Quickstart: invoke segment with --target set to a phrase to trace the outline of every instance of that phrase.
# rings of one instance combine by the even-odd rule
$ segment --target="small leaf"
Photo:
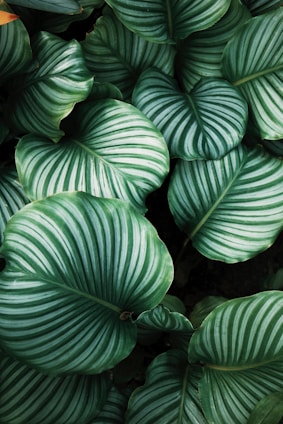
[[[189,318],[194,327],[195,328],[199,327],[208,314],[212,311],[218,306],[224,302],[228,300],[229,299],[219,296],[207,296],[195,305],[192,311],[189,316]]]
[[[20,17],[16,15],[5,11],[0,10],[0,26],[3,25],[7,24],[14,21],[15,20],[19,18]]]
[[[125,412],[127,407],[128,397],[122,393],[113,385],[110,391],[109,391],[107,399],[101,411],[98,416],[89,422],[89,424],[125,424]]]

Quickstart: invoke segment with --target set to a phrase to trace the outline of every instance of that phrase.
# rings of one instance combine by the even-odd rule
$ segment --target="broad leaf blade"
[[[136,81],[142,71],[153,66],[155,66],[165,73],[173,75],[175,50],[172,46],[166,45],[161,46],[147,41],[130,31],[123,25],[118,20],[112,12],[108,11],[102,18],[98,19],[93,32],[87,35],[86,39],[82,44],[88,68],[95,74],[96,81],[103,82],[110,82],[118,86],[126,99],[130,99]]]
[[[173,43],[178,39],[183,39],[193,32],[202,30],[211,26],[219,20],[226,12],[230,4],[230,0],[208,0],[204,2],[181,0],[148,0],[141,2],[138,0],[125,1],[121,0],[107,0],[107,2],[113,9],[115,13],[124,25],[134,32],[148,40],[158,43]]]
[[[278,391],[268,395],[264,398],[260,400],[253,410],[248,420],[247,424],[279,424],[282,422],[283,414],[283,391]]]
[[[201,370],[190,366],[186,360],[186,355],[182,352],[178,350],[171,350],[155,358],[147,369],[147,375],[146,382],[144,386],[134,391],[129,400],[129,404],[126,416],[126,423],[129,424],[200,424],[205,424],[206,421],[201,410],[200,403],[198,396],[198,383],[201,376]]]
[[[6,266],[0,275],[1,291],[1,322],[0,327],[1,343],[7,351],[39,370],[53,374],[68,373],[99,373],[114,366],[130,353],[136,341],[136,326],[127,318],[132,311],[138,314],[157,305],[163,298],[172,280],[173,272],[172,260],[165,246],[158,237],[154,227],[128,204],[119,200],[99,199],[83,192],[58,194],[26,206],[11,219],[6,227],[5,238],[1,252],[6,262]]]
[[[143,213],[145,209],[144,199],[152,191],[161,185],[169,170],[169,157],[167,147],[161,134],[153,124],[133,106],[116,100],[107,99],[79,105],[69,121],[67,131],[70,136],[64,138],[56,145],[46,138],[29,135],[22,138],[17,147],[16,156],[16,162],[20,180],[29,197],[33,199],[39,199],[51,194],[64,191],[80,190],[88,192],[99,197],[121,198],[130,202]]]
[[[21,133],[31,132],[49,137],[56,143],[64,133],[60,128],[61,120],[71,112],[75,104],[85,99],[88,95],[92,87],[93,82],[93,78],[86,68],[81,48],[78,42],[74,40],[67,42],[54,35],[45,32],[41,32],[34,38],[32,46],[35,57],[34,68],[22,78],[14,81],[14,91],[9,98],[7,116],[11,123],[13,129]]]
[[[283,225],[283,165],[282,161],[269,155],[261,148],[248,149],[243,146],[240,146],[218,161],[196,161],[192,162],[180,161],[175,169],[171,179],[168,196],[170,209],[178,226],[186,232],[192,240],[193,246],[201,253],[209,258],[230,263],[244,261],[267,249],[271,245],[282,229]]]
[[[73,0],[44,0],[8,0],[8,3],[17,5],[41,10],[49,12],[57,13],[70,14],[80,13],[79,1]]]
[[[282,101],[283,53],[282,35],[283,25],[283,8],[271,12],[254,18],[247,22],[231,40],[225,48],[222,63],[222,70],[224,77],[233,83],[241,92],[248,102],[251,114],[251,120],[262,139],[266,139],[275,140],[283,137],[282,111]]]
[[[0,411],[0,422],[8,424],[19,423],[39,424],[37,423],[52,424],[56,423],[65,424],[76,424],[79,422],[87,422],[99,413],[106,400],[110,384],[110,380],[108,374],[103,374],[92,376],[75,375],[73,376],[51,377],[40,373],[36,370],[28,367],[23,363],[9,357],[5,355],[1,360]]]
[[[245,132],[247,117],[247,106],[245,101],[235,88],[226,81],[218,79],[205,79],[199,82],[189,94],[181,92],[175,79],[155,69],[151,69],[144,72],[138,81],[133,94],[133,103],[138,108],[158,127],[163,134],[168,146],[171,157],[178,157],[186,160],[205,159],[216,159],[223,156],[240,143]]]
[[[246,5],[254,16],[268,12],[274,9],[277,9],[282,6],[282,1],[280,0],[244,0],[244,4],[246,4]]]
[[[192,363],[201,362],[204,366],[204,375],[200,385],[200,394],[202,406],[209,423],[226,424],[230,422],[241,423],[246,423],[252,410],[259,400],[274,391],[282,390],[283,386],[282,374],[283,370],[283,318],[282,314],[283,302],[283,293],[278,291],[270,291],[257,294],[253,296],[231,300],[219,306],[204,320],[201,326],[192,337],[189,349],[189,359]]]

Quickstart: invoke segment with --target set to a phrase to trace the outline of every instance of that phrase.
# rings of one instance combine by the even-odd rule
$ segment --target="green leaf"
[[[135,83],[142,71],[153,66],[168,74],[173,74],[173,70],[175,54],[175,50],[172,46],[166,45],[159,45],[146,41],[130,31],[118,21],[110,10],[105,15],[97,20],[94,31],[87,35],[85,40],[82,45],[88,67],[95,75],[97,82],[110,82],[118,87],[122,92],[126,100],[130,99]]]
[[[176,61],[176,71],[179,83],[188,93],[200,79],[204,77],[209,77],[218,78],[222,77],[221,66],[221,60],[224,47],[241,25],[248,20],[251,16],[247,8],[238,0],[232,0],[229,8],[226,14],[214,25],[206,30],[195,32],[182,42],[178,43]]]
[[[97,198],[82,192],[58,194],[28,205],[12,217],[7,226],[1,253],[7,263],[0,276],[1,311],[0,340],[5,350],[22,361],[41,371],[51,374],[73,373],[96,374],[112,367],[130,354],[136,342],[136,327],[129,317],[133,311],[138,314],[157,305],[163,298],[171,283],[173,276],[173,267],[170,255],[151,224],[127,203],[119,200]]]
[[[29,202],[23,190],[21,185],[19,184],[16,169],[13,167],[0,167],[0,246],[3,241],[3,234],[7,223],[12,216],[19,210]]]
[[[255,126],[261,138],[275,140],[283,137],[282,105],[283,49],[282,39],[283,23],[283,9],[281,8],[272,12],[253,18],[241,27],[238,32],[230,41],[226,46],[224,50],[222,64],[222,70],[224,77],[230,81],[237,87],[248,102],[252,124]]]
[[[192,311],[189,316],[189,318],[191,322],[194,327],[195,328],[199,327],[208,314],[218,306],[224,302],[228,300],[229,299],[219,296],[207,296],[197,303],[194,307]]]
[[[175,79],[162,73],[156,69],[149,69],[143,73],[138,81],[133,94],[133,104],[143,112],[162,132],[167,143],[171,157],[178,157],[186,160],[205,159],[216,159],[226,154],[240,143],[245,133],[248,112],[246,102],[234,87],[225,80],[204,79],[197,84],[189,94],[181,92]]]
[[[167,308],[172,312],[176,312],[180,313],[184,315],[186,312],[186,308],[183,302],[179,297],[168,294],[166,294],[164,298],[161,303],[161,304]]]
[[[260,400],[253,410],[248,420],[247,424],[278,424],[283,416],[283,391],[282,391],[272,393],[264,398]]]
[[[88,102],[93,100],[104,99],[110,98],[123,101],[123,96],[119,88],[113,84],[106,82],[96,82],[96,80],[93,84],[92,90],[87,99],[85,102]]]
[[[113,385],[109,392],[107,400],[98,416],[95,419],[91,420],[89,424],[125,424],[124,418],[125,420],[125,412],[127,405],[128,398],[123,394]]]
[[[189,365],[183,352],[176,350],[172,350],[156,357],[148,367],[146,382],[144,386],[135,390],[130,398],[126,418],[126,424],[205,424],[206,421],[201,410],[198,394],[198,383],[201,376],[201,369]]]
[[[76,424],[79,422],[87,422],[99,413],[106,400],[110,384],[110,380],[108,374],[102,374],[93,376],[73,375],[75,376],[52,377],[43,374],[34,369],[28,367],[23,363],[4,355],[1,360],[0,412],[0,422],[7,424],[23,423],[36,424],[40,423],[49,424],[59,423],[62,424]]]
[[[244,0],[244,3],[249,9],[253,15],[257,15],[265,13],[270,11],[274,9],[278,9],[282,5],[282,1],[280,0]]]
[[[29,135],[23,137],[17,146],[16,157],[16,163],[20,180],[28,196],[32,199],[39,199],[51,194],[64,191],[80,190],[88,192],[99,197],[121,198],[130,202],[143,213],[146,209],[144,202],[147,194],[159,187],[165,178],[169,170],[169,157],[167,147],[161,134],[151,122],[133,106],[116,100],[108,99],[79,105],[68,121],[68,136],[62,139],[60,143],[55,144],[46,138]]]
[[[178,226],[186,232],[192,240],[193,246],[202,254],[209,258],[230,263],[244,261],[267,249],[274,241],[282,229],[283,225],[283,162],[267,153],[261,147],[249,149],[244,146],[240,146],[218,161],[179,161],[171,178],[168,196],[170,209]]]
[[[107,0],[106,2],[111,6],[119,19],[127,28],[148,40],[158,43],[175,43],[176,39],[184,39],[193,32],[203,30],[215,24],[226,12],[230,4],[230,0],[207,0],[205,2],[182,0],[148,0],[141,2],[138,0]]]
[[[33,66],[27,74],[21,78],[14,81],[13,91],[9,99],[6,113],[13,129],[20,133],[27,132],[31,132],[49,137],[55,142],[59,141],[64,132],[59,128],[61,120],[65,117],[70,114],[75,104],[85,99],[91,90],[93,82],[93,78],[86,68],[80,44],[74,40],[67,42],[54,35],[45,32],[41,32],[35,36],[32,45],[35,58]]]
[[[73,0],[67,0],[69,1],[63,0],[8,0],[8,3],[17,5],[41,10],[54,13],[73,14],[80,13],[79,1]]]
[[[0,58],[0,71],[1,85],[4,85],[4,80],[21,71],[28,65],[32,58],[32,53],[29,36],[27,31],[20,19],[18,19],[6,25],[0,26],[0,49],[1,53]],[[5,2],[0,2],[0,11],[12,12]]]
[[[235,299],[224,303],[211,312],[191,338],[189,349],[189,359],[191,363],[202,363],[204,372],[199,388],[202,407],[209,423],[225,424],[230,423],[246,423],[254,407],[260,399],[273,392],[283,389],[282,375],[283,371],[283,318],[282,314],[283,300],[283,293],[278,291],[269,291],[247,297]]]

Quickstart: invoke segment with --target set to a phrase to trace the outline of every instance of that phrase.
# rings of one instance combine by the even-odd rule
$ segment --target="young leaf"
[[[205,319],[207,315],[219,305],[228,300],[229,299],[219,296],[207,296],[197,303],[194,307],[192,311],[189,316],[189,318],[191,322],[194,327],[195,328],[199,327],[204,319]]]
[[[74,40],[67,42],[52,34],[45,32],[40,32],[34,39],[32,45],[35,58],[32,70],[20,79],[14,81],[13,91],[9,99],[6,114],[10,122],[13,129],[21,133],[26,132],[31,132],[49,137],[56,143],[64,133],[59,127],[62,119],[68,115],[72,110],[75,104],[85,99],[91,90],[93,82],[93,77],[86,68],[81,48],[78,42]]]
[[[71,376],[53,377],[45,375],[6,355],[2,355],[1,362],[0,409],[0,422],[8,424],[19,423],[39,424],[37,423],[52,424],[56,423],[65,424],[76,424],[79,422],[87,422],[99,413],[106,400],[111,383],[107,373],[93,376],[75,375]]]
[[[203,30],[215,24],[226,12],[230,4],[230,0],[206,0],[205,2],[182,0],[148,0],[141,2],[138,0],[107,0],[106,2],[110,5],[121,22],[128,28],[142,37],[153,42],[160,43],[175,43],[176,39],[184,39],[193,32]]]
[[[218,79],[202,79],[189,94],[181,92],[175,79],[162,73],[156,69],[149,69],[142,74],[133,93],[133,104],[143,112],[162,132],[167,143],[171,157],[178,157],[186,160],[205,159],[216,159],[223,156],[240,143],[245,132],[248,113],[246,102],[234,87],[226,81]]]
[[[156,357],[147,369],[147,375],[146,382],[144,386],[135,390],[129,400],[128,409],[126,415],[126,424],[197,424],[206,424],[200,405],[200,401],[198,395],[198,385],[201,375],[201,370],[197,367],[192,367],[188,364],[186,356],[182,351],[176,350],[172,350]]]
[[[1,253],[7,264],[0,275],[1,307],[0,339],[4,349],[20,360],[43,372],[51,374],[73,373],[96,374],[112,367],[130,354],[136,342],[136,327],[129,317],[133,311],[138,314],[154,307],[162,300],[170,285],[173,277],[173,267],[170,255],[151,224],[127,203],[119,200],[96,198],[87,193],[76,192],[58,194],[28,205],[12,217],[7,225]]]
[[[253,18],[246,23],[230,41],[226,46],[224,50],[222,62],[222,72],[225,78],[232,82],[240,91],[247,101],[249,106],[252,122],[262,139],[268,139],[275,140],[283,137],[282,102],[282,98],[283,54],[282,32],[283,30],[283,9],[281,8],[272,12]]]
[[[17,146],[16,157],[16,162],[20,180],[26,192],[31,199],[39,199],[51,194],[64,191],[80,190],[88,192],[98,197],[119,198],[129,201],[142,212],[146,210],[144,202],[147,195],[161,185],[169,170],[169,157],[167,147],[162,136],[155,126],[138,110],[131,105],[116,100],[108,99],[79,105],[69,121],[68,132],[70,136],[64,138],[56,145],[46,138],[29,135],[23,137]]]
[[[0,10],[0,26],[5,25],[19,18],[20,17],[16,15],[5,11]]]
[[[189,359],[191,363],[202,363],[204,373],[199,385],[201,404],[208,422],[221,424],[234,423],[246,423],[254,407],[262,398],[271,393],[283,389],[282,375],[283,371],[283,318],[282,314],[283,302],[283,293],[278,291],[267,291],[251,296],[232,300],[224,303],[211,312],[192,336],[189,348]]]
[[[239,146],[220,160],[212,161],[180,161],[177,165],[171,178],[168,195],[170,209],[178,226],[186,232],[192,240],[193,246],[202,254],[212,259],[231,263],[247,260],[269,247],[283,228],[283,161],[271,156],[260,147],[249,149],[244,146]]]
[[[118,20],[111,10],[104,13],[104,16],[98,19],[93,32],[87,35],[86,40],[81,43],[84,51],[87,66],[95,75],[96,81],[103,82],[110,82],[118,86],[126,99],[130,99],[135,84],[141,72],[146,69],[155,66],[166,74],[173,74],[175,50],[172,46],[166,45],[161,46],[147,41],[130,31],[123,25]]]
[[[277,9],[282,6],[282,1],[280,0],[244,0],[244,2],[243,2],[249,9],[254,16],[268,12],[274,9]]]

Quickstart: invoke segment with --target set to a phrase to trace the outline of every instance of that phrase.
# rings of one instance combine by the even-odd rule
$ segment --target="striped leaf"
[[[110,384],[109,376],[103,374],[92,376],[87,376],[79,375],[56,377],[47,376],[33,369],[28,367],[23,363],[9,357],[6,354],[1,360],[0,410],[0,422],[7,424],[23,423],[36,424],[70,424],[85,423],[98,414],[106,400]]]
[[[175,50],[172,46],[166,45],[161,46],[147,41],[130,31],[123,25],[118,20],[112,12],[107,10],[104,16],[98,19],[93,32],[87,35],[86,39],[82,45],[88,68],[95,74],[96,81],[101,82],[110,82],[117,86],[122,92],[125,99],[130,99],[136,81],[141,72],[146,69],[155,66],[165,73],[173,75],[173,65],[175,54]]]
[[[259,401],[253,410],[248,420],[247,424],[281,424],[283,415],[283,390],[271,393]]]
[[[20,19],[17,19],[7,25],[0,26],[0,71],[1,85],[3,85],[5,80],[15,74],[24,69],[28,65],[32,58],[32,53],[29,36],[27,31]],[[0,11],[11,13],[12,11],[5,2],[0,2]]]
[[[0,167],[0,246],[3,241],[3,233],[5,229],[7,223],[12,216],[26,204],[29,202],[29,201],[24,192],[21,185],[19,184],[16,169],[12,168]]]
[[[8,3],[17,5],[41,10],[54,13],[71,14],[80,13],[80,8],[79,1],[73,0],[67,0],[69,1],[63,0],[8,0]]]
[[[144,386],[135,390],[129,400],[128,408],[126,416],[126,424],[205,424],[206,421],[201,410],[198,394],[198,383],[201,376],[201,370],[197,367],[192,367],[187,363],[186,354],[178,350],[172,350],[156,357],[149,366],[147,372],[146,382]]]
[[[97,417],[91,420],[89,424],[124,424],[125,415],[125,411],[127,407],[128,398],[122,393],[113,385],[110,391],[109,391],[107,399],[101,411]]]
[[[224,47],[241,25],[248,20],[251,16],[247,8],[238,0],[232,0],[229,8],[226,14],[214,25],[211,28],[191,34],[183,43],[179,43],[177,47],[178,50],[176,58],[176,70],[180,84],[184,88],[188,93],[200,79],[204,77],[212,77],[217,78],[222,77],[221,66],[221,60]]]
[[[57,143],[64,133],[59,127],[62,119],[68,115],[72,110],[75,104],[85,99],[91,90],[93,82],[93,78],[86,68],[80,44],[74,40],[67,42],[52,34],[45,32],[41,32],[36,36],[32,45],[35,58],[32,68],[24,77],[15,79],[12,93],[9,99],[7,109],[7,115],[13,129],[20,133],[30,132],[47,136]]]
[[[133,94],[133,104],[143,112],[162,132],[167,143],[171,157],[178,157],[186,160],[205,159],[216,159],[226,154],[240,143],[245,132],[248,112],[246,102],[234,87],[226,81],[218,79],[202,79],[189,94],[180,91],[177,80],[154,69],[149,69],[143,73],[138,81]]]
[[[192,162],[180,161],[174,171],[170,184],[168,196],[170,209],[178,226],[186,232],[192,240],[193,246],[201,253],[209,258],[230,263],[246,260],[256,255],[270,246],[283,228],[283,162],[267,153],[261,148],[248,149],[244,146],[240,146],[218,161],[196,161]]]
[[[182,0],[148,0],[140,2],[139,0],[107,0],[106,2],[111,6],[119,19],[127,28],[148,40],[158,43],[175,43],[176,39],[183,39],[194,32],[203,30],[215,24],[226,12],[230,4],[230,0],[206,0],[205,2]]]
[[[251,19],[244,25],[225,47],[222,62],[222,72],[225,78],[232,82],[237,87],[248,102],[251,116],[251,121],[262,139],[266,138],[273,140],[283,138],[282,102],[283,88],[282,90],[283,67],[283,45],[282,41],[283,21],[283,8],[271,12]]]
[[[155,228],[127,203],[119,200],[97,198],[82,192],[58,194],[28,205],[12,217],[7,226],[1,252],[7,264],[0,275],[1,305],[0,341],[5,350],[22,361],[43,372],[54,374],[71,373],[96,374],[113,367],[130,353],[136,342],[136,326],[129,318],[133,311],[138,314],[157,305],[163,298],[172,280],[173,274],[172,260],[165,246],[158,237]]]
[[[280,0],[244,0],[244,2],[254,16],[268,12],[274,9],[278,9],[282,5],[282,1]]]
[[[189,349],[189,358],[192,363],[203,363],[204,374],[199,386],[202,407],[209,423],[228,424],[226,423],[246,424],[249,416],[257,402],[270,393],[283,389],[283,339],[282,335],[283,329],[283,293],[278,291],[267,291],[248,297],[231,300],[217,307],[203,322],[201,326],[192,337]]]
[[[23,137],[17,146],[16,155],[16,163],[20,180],[28,196],[32,199],[39,199],[58,192],[77,190],[85,191],[99,197],[121,198],[130,202],[143,213],[146,209],[144,202],[147,194],[161,185],[169,170],[169,157],[167,147],[160,133],[152,123],[133,106],[116,100],[107,99],[80,105],[71,116],[68,125],[68,136],[62,139],[60,143],[55,144],[46,138],[29,135]]]

